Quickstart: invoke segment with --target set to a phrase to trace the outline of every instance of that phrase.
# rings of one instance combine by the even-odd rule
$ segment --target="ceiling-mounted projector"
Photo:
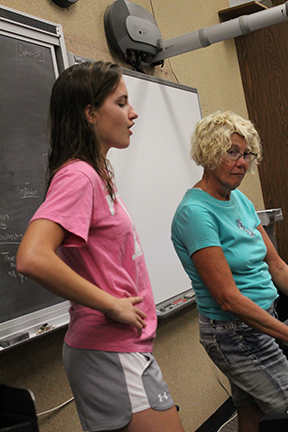
[[[128,63],[140,70],[140,66],[141,62],[151,65],[163,64],[164,59],[204,47],[206,47],[214,43],[237,37],[265,27],[283,22],[288,19],[288,2],[248,15],[244,15],[210,27],[203,28],[199,30],[166,40],[162,39],[160,31],[152,14],[142,7],[126,0],[117,0],[106,9],[104,17],[105,32],[108,43],[113,50]]]
[[[134,64],[134,62],[141,61],[145,62],[148,56],[153,58],[162,48],[162,39],[160,31],[152,14],[144,8],[129,1],[123,0],[116,0],[113,4],[107,7],[104,17],[104,22],[106,37],[111,49],[115,52],[128,63]]]

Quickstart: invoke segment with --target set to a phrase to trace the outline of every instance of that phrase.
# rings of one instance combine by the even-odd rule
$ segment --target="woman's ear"
[[[91,107],[93,106],[89,104],[85,109],[84,112],[86,118],[91,124],[95,124],[96,122],[96,115],[95,108]]]

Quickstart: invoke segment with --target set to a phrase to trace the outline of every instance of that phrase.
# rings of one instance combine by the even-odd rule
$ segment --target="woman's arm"
[[[142,297],[116,298],[84,279],[75,272],[58,257],[57,250],[65,237],[66,231],[59,225],[51,221],[44,219],[39,219],[32,222],[29,226],[19,247],[17,255],[17,270],[22,274],[32,279],[48,290],[61,297],[102,312],[111,318],[119,322],[131,325],[137,328],[139,335],[146,325],[144,321],[146,315],[134,305],[142,301]]]
[[[210,293],[221,309],[232,314],[237,318],[256,330],[281,340],[288,342],[288,327],[272,316],[257,305],[251,300],[241,294],[234,281],[231,271],[221,247],[208,247],[199,250],[192,254],[192,260],[200,276]]]

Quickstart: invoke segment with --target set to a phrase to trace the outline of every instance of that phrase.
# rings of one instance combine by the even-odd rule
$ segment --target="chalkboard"
[[[190,139],[195,124],[201,117],[201,111],[198,93],[196,89],[124,69],[124,80],[127,86],[130,102],[139,115],[135,122],[129,148],[123,150],[111,149],[108,155],[115,172],[115,179],[118,190],[133,219],[141,241],[151,282],[156,306],[172,298],[174,306],[167,303],[171,312],[179,306],[178,297],[191,288],[191,283],[182,266],[174,250],[170,237],[171,224],[174,213],[184,193],[198,181],[202,174],[202,168],[196,165],[190,156]]]
[[[10,9],[0,7],[0,14],[0,80],[1,84],[0,101],[0,262],[0,339],[22,329],[22,324],[18,325],[8,333],[7,329],[14,320],[64,301],[16,271],[16,253],[30,219],[43,200],[45,191],[48,145],[47,126],[49,99],[52,86],[61,69],[68,65],[61,27],[24,15]],[[27,32],[27,24],[30,28]]]

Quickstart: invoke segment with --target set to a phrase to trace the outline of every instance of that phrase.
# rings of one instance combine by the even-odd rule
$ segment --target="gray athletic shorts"
[[[166,383],[164,382],[160,368],[154,357],[151,353],[119,353],[91,350],[75,349],[64,344],[63,351],[63,361],[73,394],[81,423],[84,431],[95,431],[119,429],[130,422],[132,414],[150,408],[157,410],[166,410],[172,407],[174,403]]]

